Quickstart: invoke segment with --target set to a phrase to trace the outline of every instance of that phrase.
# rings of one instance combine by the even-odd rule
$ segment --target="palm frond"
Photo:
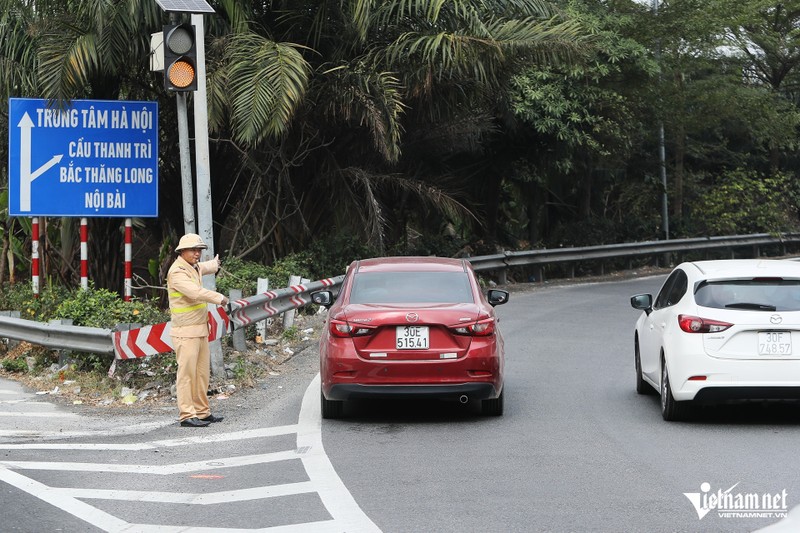
[[[326,89],[326,113],[333,118],[361,126],[367,129],[375,147],[387,161],[396,161],[400,154],[400,144],[402,133],[400,119],[404,108],[401,85],[395,74],[388,72],[375,72],[362,67],[344,65],[323,71],[329,78],[329,85]]]
[[[3,37],[0,41],[0,96],[4,101],[13,96],[26,96],[34,94],[38,79],[35,74],[37,61],[37,37],[31,34],[30,27],[32,20],[33,14],[29,7],[14,0],[1,0],[0,5],[0,26],[3,30]]]
[[[236,140],[245,144],[252,145],[270,137],[278,137],[287,130],[295,110],[305,94],[310,74],[310,67],[298,51],[297,45],[278,43],[252,33],[233,35],[226,50],[227,84],[232,112],[231,122]]]
[[[69,100],[82,96],[89,82],[91,75],[98,70],[101,60],[98,47],[97,36],[83,31],[73,26],[63,26],[63,33],[49,33],[43,37],[43,41],[39,49],[39,73],[43,94],[52,99],[59,100]]]

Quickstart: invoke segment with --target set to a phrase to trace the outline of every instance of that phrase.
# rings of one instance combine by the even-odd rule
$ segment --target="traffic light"
[[[167,25],[163,26],[164,72],[164,79],[165,89],[169,91],[184,92],[197,90],[197,60],[195,28],[192,24],[185,24]]]

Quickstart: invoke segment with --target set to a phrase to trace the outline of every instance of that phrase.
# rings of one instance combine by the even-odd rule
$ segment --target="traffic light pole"
[[[176,96],[179,142],[182,191],[183,214],[184,222],[184,233],[196,233],[193,197],[193,189],[191,165],[191,158],[189,140],[188,123],[187,100],[186,93],[178,92]]]
[[[188,124],[187,98],[185,92],[176,92],[176,109],[178,126],[179,152],[184,228],[184,233],[196,233],[196,229],[193,198],[193,181],[191,165],[191,155]],[[181,24],[182,14],[178,12],[169,12],[170,25]],[[164,74],[166,83],[168,65],[164,65]],[[167,47],[167,36],[165,31],[163,46]]]

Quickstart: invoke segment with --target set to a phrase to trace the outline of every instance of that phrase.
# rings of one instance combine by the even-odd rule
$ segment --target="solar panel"
[[[215,13],[214,8],[209,5],[205,0],[156,0],[157,4],[166,12],[200,13]]]

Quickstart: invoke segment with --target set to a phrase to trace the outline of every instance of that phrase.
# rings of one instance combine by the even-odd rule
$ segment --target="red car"
[[[387,257],[356,261],[349,266],[335,302],[332,291],[320,291],[312,294],[312,302],[331,308],[320,341],[321,401],[323,418],[337,418],[343,414],[344,401],[371,398],[430,398],[460,400],[463,404],[471,400],[480,401],[483,414],[498,416],[503,414],[503,387],[504,347],[493,306],[508,302],[509,292],[491,288],[484,297],[472,266],[467,260],[430,257]]]

